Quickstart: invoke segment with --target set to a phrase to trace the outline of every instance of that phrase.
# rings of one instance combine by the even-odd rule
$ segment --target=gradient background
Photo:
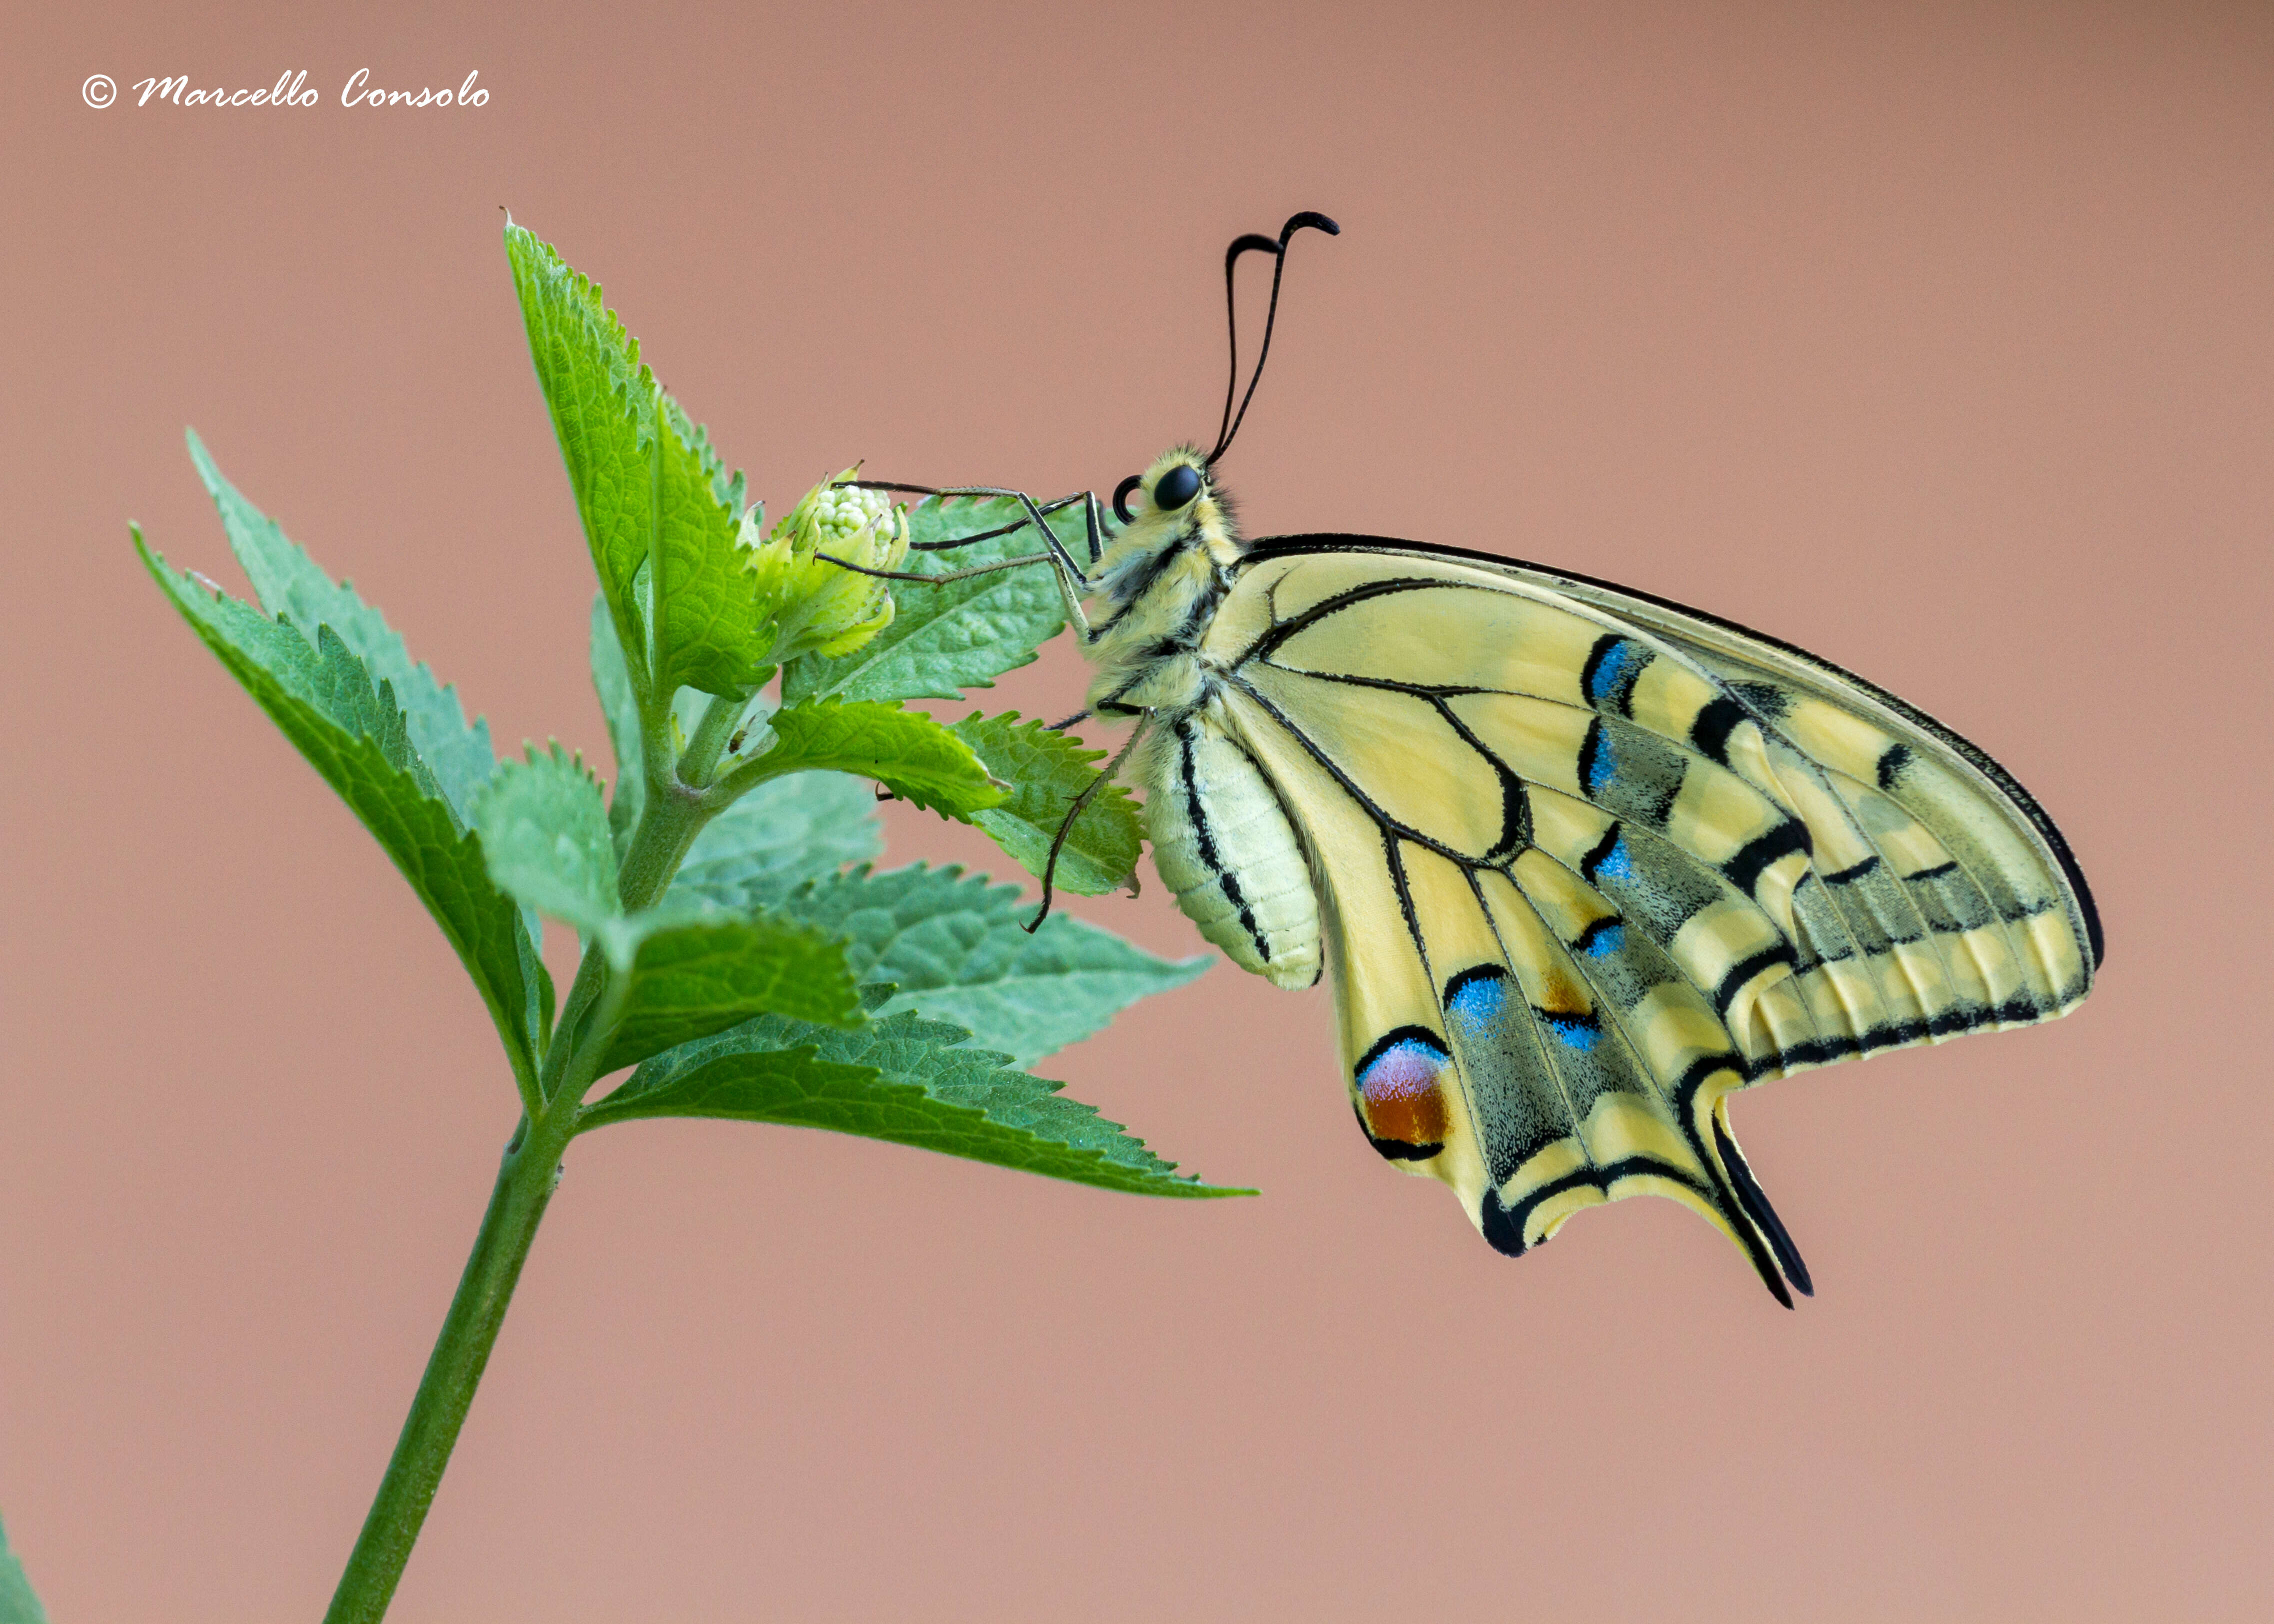
[[[462,19],[442,7],[15,7],[0,79],[8,308],[4,1056],[0,1133],[0,1508],[57,1621],[312,1620],[361,1522],[478,1217],[515,1102],[479,1004],[390,866],[137,572],[126,519],[178,561],[241,583],[180,443],[192,422],[242,488],[385,611],[509,747],[552,733],[606,756],[583,665],[591,579],[499,247],[500,203],[603,281],[670,386],[776,505],[855,456],[881,475],[1102,490],[1216,415],[1223,244],[1314,207],[1345,231],[1301,243],[1272,370],[1228,471],[1256,532],[1341,528],[1505,549],[1713,608],[1826,653],[1940,715],[2003,759],[2061,820],[2095,884],[2112,946],[2100,992],[2069,1021],[1799,1079],[1740,1102],[1743,1139],[1822,1283],[1796,1315],[1774,1308],[1728,1243],[1668,1202],[1623,1202],[1519,1264],[1490,1252],[1443,1193],[1381,1164],[1351,1124],[1321,995],[1288,996],[1223,966],[1043,1068],[1195,1169],[1266,1191],[1249,1203],[1149,1203],[841,1137],[721,1124],[636,1124],[580,1144],[399,1599],[401,1620],[1516,1619],[2263,1619],[2274,1611],[2269,1389],[2267,542],[2274,508],[2274,11],[2157,2],[2090,5],[683,8],[580,4]],[[325,97],[309,111],[86,109],[87,73],[259,86],[297,67]],[[337,90],[358,66],[388,86],[482,80],[486,109],[346,112]],[[1198,943],[1153,887],[1078,908],[1168,952]],[[1061,647],[983,699],[1055,715],[1077,703],[1079,661]],[[895,812],[892,853],[1005,865],[968,832]]]

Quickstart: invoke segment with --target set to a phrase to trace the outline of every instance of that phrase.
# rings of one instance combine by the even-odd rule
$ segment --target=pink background
[[[1202,1174],[1266,1191],[1248,1203],[1150,1203],[832,1135],[718,1124],[632,1125],[580,1143],[398,1602],[401,1620],[1281,1618],[2262,1619],[2274,1612],[2268,1440],[2267,562],[2274,429],[2274,14],[2262,4],[1210,7],[497,8],[19,5],[4,51],[7,540],[5,1064],[0,1071],[0,1510],[57,1620],[306,1620],[320,1613],[397,1430],[515,1114],[506,1067],[452,957],[385,860],[137,573],[126,518],[177,560],[239,581],[180,443],[193,423],[243,489],[377,602],[509,746],[549,733],[606,756],[583,663],[591,581],[498,244],[501,203],[603,281],[673,388],[776,505],[855,456],[892,477],[1102,489],[1216,419],[1223,244],[1311,207],[1346,229],[1300,244],[1273,368],[1227,471],[1257,532],[1345,528],[1505,549],[1713,608],[1825,652],[1940,715],[2006,762],[2063,823],[2097,890],[2111,945],[2102,989],[2069,1021],[1796,1079],[1738,1103],[1739,1129],[1820,1282],[1797,1314],[1775,1309],[1728,1243],[1667,1202],[1626,1201],[1517,1264],[1485,1248],[1446,1196],[1380,1163],[1343,1101],[1324,1004],[1222,967],[1043,1068]],[[89,72],[260,86],[297,67],[324,104],[286,113],[82,106]],[[486,84],[484,109],[348,112],[336,96],[358,66],[384,86]],[[1153,886],[1080,910],[1170,952],[1197,942]],[[1079,662],[1061,649],[983,700],[1056,715],[1078,703]],[[1005,866],[966,831],[895,815],[892,853]]]

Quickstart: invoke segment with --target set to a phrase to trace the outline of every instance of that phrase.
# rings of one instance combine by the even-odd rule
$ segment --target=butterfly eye
[[[1152,492],[1153,504],[1156,510],[1165,512],[1180,508],[1191,501],[1199,493],[1202,481],[1199,470],[1188,463],[1179,463],[1163,473],[1156,482]]]

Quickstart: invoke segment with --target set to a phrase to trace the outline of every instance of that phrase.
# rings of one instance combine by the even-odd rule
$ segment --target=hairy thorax
[[[1097,569],[1096,597],[1104,610],[1095,620],[1099,635],[1089,651],[1097,669],[1088,693],[1089,708],[1104,718],[1149,710],[1163,723],[1205,704],[1212,684],[1196,650],[1232,579],[1243,549],[1224,518],[1203,500],[1191,513],[1143,515],[1117,538]]]

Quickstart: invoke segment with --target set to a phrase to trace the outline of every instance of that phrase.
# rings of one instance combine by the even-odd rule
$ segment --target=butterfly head
[[[1234,534],[1230,498],[1219,486],[1204,453],[1191,444],[1182,444],[1163,452],[1143,473],[1127,477],[1116,490],[1113,507],[1124,526],[1198,535],[1211,539]]]
[[[1231,564],[1242,551],[1230,497],[1220,486],[1201,449],[1186,443],[1168,449],[1142,473],[1125,478],[1115,492],[1114,510],[1123,524],[1106,555],[1100,578],[1109,598],[1158,577],[1154,560],[1169,553],[1189,551],[1209,564]]]
[[[1276,238],[1250,233],[1235,239],[1226,252],[1225,270],[1228,324],[1231,337],[1230,373],[1222,421],[1214,447],[1204,455],[1193,445],[1180,445],[1162,455],[1144,473],[1126,477],[1115,492],[1112,507],[1125,527],[1171,517],[1176,534],[1197,533],[1212,540],[1220,536],[1229,542],[1233,534],[1228,501],[1216,486],[1212,470],[1235,438],[1268,357],[1288,243],[1299,230],[1309,229],[1337,236],[1340,227],[1323,214],[1306,210],[1289,218]],[[1266,252],[1274,257],[1274,271],[1261,344],[1244,396],[1239,395],[1239,364],[1234,277],[1239,259],[1250,252]],[[1145,504],[1142,515],[1131,511],[1129,498],[1141,492]]]

